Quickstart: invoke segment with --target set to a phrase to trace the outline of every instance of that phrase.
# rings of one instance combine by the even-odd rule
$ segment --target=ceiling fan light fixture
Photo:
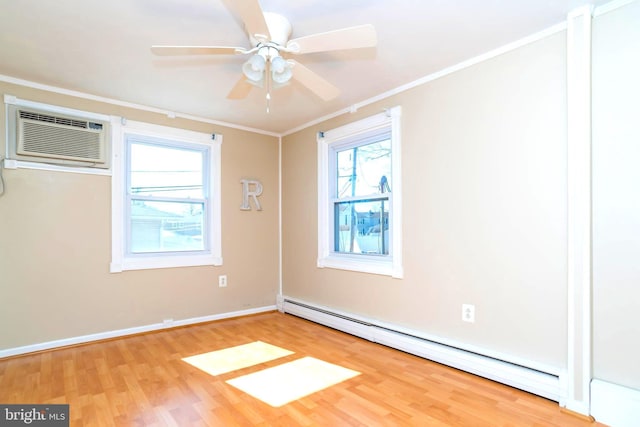
[[[264,57],[259,54],[255,54],[247,61],[243,65],[242,70],[244,74],[250,81],[254,82],[258,82],[262,80],[264,72],[266,65],[266,61]]]
[[[286,83],[291,79],[292,75],[292,65],[280,56],[276,56],[271,59],[271,65],[272,79],[275,83],[280,84]]]

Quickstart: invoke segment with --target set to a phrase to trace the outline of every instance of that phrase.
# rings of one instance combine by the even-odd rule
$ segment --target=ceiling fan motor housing
[[[249,34],[252,45],[256,47],[259,43],[272,42],[280,46],[285,46],[290,37],[292,31],[292,27],[288,19],[281,15],[269,12],[265,12],[264,15],[267,26],[270,34],[264,35],[259,35]],[[262,36],[266,37],[263,40]]]

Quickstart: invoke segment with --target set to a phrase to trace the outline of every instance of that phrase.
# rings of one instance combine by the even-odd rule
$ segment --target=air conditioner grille
[[[58,124],[86,129],[93,129],[98,130],[102,129],[102,124],[89,122],[87,121],[63,117],[54,116],[45,114],[28,111],[20,111],[20,118],[49,123],[53,123]]]
[[[44,120],[33,121],[23,120],[22,139],[19,154],[25,154],[43,157],[53,157],[63,159],[104,162],[101,150],[101,133],[88,130],[75,129],[71,127],[59,127],[51,124],[39,123]],[[57,120],[62,118],[49,116]],[[76,120],[68,119],[66,120],[77,122]]]
[[[8,158],[24,162],[26,167],[34,167],[28,163],[43,163],[64,167],[110,169],[111,152],[110,141],[110,124],[108,116],[44,104],[32,103],[36,105],[25,105],[7,104],[7,152]]]

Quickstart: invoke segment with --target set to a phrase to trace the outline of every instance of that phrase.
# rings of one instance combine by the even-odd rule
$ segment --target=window
[[[114,144],[115,158],[113,176],[113,256],[111,271],[116,272],[125,270],[202,265],[220,265],[222,261],[220,254],[220,137],[183,130],[133,122],[125,124],[114,124]]]
[[[318,266],[336,268],[402,277],[401,234],[400,131],[400,106],[382,113],[320,134],[318,139],[319,161],[319,197]]]

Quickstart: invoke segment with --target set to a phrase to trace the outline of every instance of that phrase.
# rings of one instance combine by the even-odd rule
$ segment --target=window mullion
[[[375,193],[370,195],[358,196],[351,196],[338,198],[334,198],[330,199],[330,203],[332,204],[344,202],[372,201],[385,200],[389,200],[391,193]]]
[[[207,199],[203,198],[189,198],[169,197],[155,196],[139,195],[129,193],[129,198],[132,200],[146,201],[165,202],[190,203],[206,203]]]

